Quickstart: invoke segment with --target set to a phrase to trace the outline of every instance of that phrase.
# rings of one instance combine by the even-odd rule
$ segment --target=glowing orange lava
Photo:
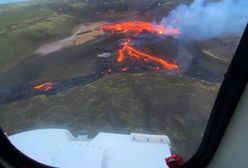
[[[35,86],[34,87],[35,90],[40,90],[47,91],[51,89],[52,89],[53,86],[51,82],[44,82],[46,83],[39,84]]]
[[[139,21],[127,21],[129,22],[125,22],[114,24],[110,24],[101,26],[101,29],[105,31],[110,31],[125,34],[129,34],[138,35],[145,31],[152,33],[154,33],[160,35],[178,35],[180,34],[180,30],[176,28],[166,28],[165,26],[161,25],[159,25],[147,22]]]
[[[141,51],[136,49],[133,47],[127,42],[126,41],[123,45],[123,46],[120,50],[119,48],[117,59],[118,62],[122,62],[124,59],[125,52],[129,53],[127,54],[126,55],[134,57],[138,59],[142,59],[148,61],[150,60],[159,63],[163,68],[171,70],[174,69],[178,69],[178,65],[176,64],[170,63],[160,58],[153,55],[147,54]]]
[[[151,61],[156,62],[162,66],[163,68],[171,70],[174,69],[178,69],[178,65],[173,63],[170,63],[156,56],[149,54],[143,52],[134,48],[134,47],[130,45],[131,41],[131,39],[130,35],[134,37],[140,34],[145,31],[151,33],[159,35],[173,35],[175,36],[180,34],[180,30],[176,28],[168,28],[162,25],[155,24],[147,22],[139,21],[126,21],[128,22],[124,22],[115,24],[110,24],[101,26],[102,31],[111,31],[111,32],[124,34],[129,36],[129,39],[122,43],[122,47],[118,50],[117,61],[121,63],[124,59],[124,55],[125,56],[135,57],[136,59],[140,59],[146,62],[147,62]],[[121,70],[123,71],[127,71],[129,69],[125,68]],[[156,69],[158,72],[160,69],[158,66]]]

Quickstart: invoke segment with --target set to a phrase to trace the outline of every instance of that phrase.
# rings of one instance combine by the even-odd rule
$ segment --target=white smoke
[[[189,5],[180,5],[170,12],[169,16],[162,19],[160,23],[170,27],[177,27],[181,29],[183,37],[189,37],[194,39],[201,40],[207,39],[215,37],[220,37],[226,35],[236,35],[241,36],[243,32],[248,21],[248,0],[225,0],[214,2],[208,2],[205,0],[195,0]]]

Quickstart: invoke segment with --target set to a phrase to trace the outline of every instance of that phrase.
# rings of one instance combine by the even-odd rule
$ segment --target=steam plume
[[[241,36],[243,32],[248,21],[248,0],[223,0],[215,2],[208,2],[205,0],[195,0],[189,5],[180,5],[170,12],[169,16],[162,19],[161,23],[166,25],[170,27],[179,27],[181,30],[184,37],[188,37],[199,40],[203,40],[215,37],[219,37],[227,35],[236,35]]]

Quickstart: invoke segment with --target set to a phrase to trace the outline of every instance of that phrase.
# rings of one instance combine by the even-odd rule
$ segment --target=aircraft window
[[[177,0],[155,0],[151,1],[143,0],[0,0],[0,123],[4,131],[11,135],[25,131],[44,128],[60,128],[67,129],[74,135],[87,135],[91,138],[95,137],[99,132],[106,132],[126,134],[133,132],[148,134],[158,134],[167,135],[170,139],[173,153],[179,153],[186,161],[195,153],[199,146],[217,94],[241,37],[248,20],[248,0],[224,0],[220,1],[202,0]]]

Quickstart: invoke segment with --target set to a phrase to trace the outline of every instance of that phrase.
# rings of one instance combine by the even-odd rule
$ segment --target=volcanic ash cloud
[[[189,5],[182,4],[178,6],[173,10],[170,13],[168,17],[164,17],[161,21],[161,24],[171,27],[178,27],[182,32],[184,38],[191,38],[199,40],[204,40],[216,37],[220,37],[228,35],[236,35],[241,36],[243,32],[248,21],[248,0],[225,0],[214,2],[209,2],[205,0],[195,0]]]

